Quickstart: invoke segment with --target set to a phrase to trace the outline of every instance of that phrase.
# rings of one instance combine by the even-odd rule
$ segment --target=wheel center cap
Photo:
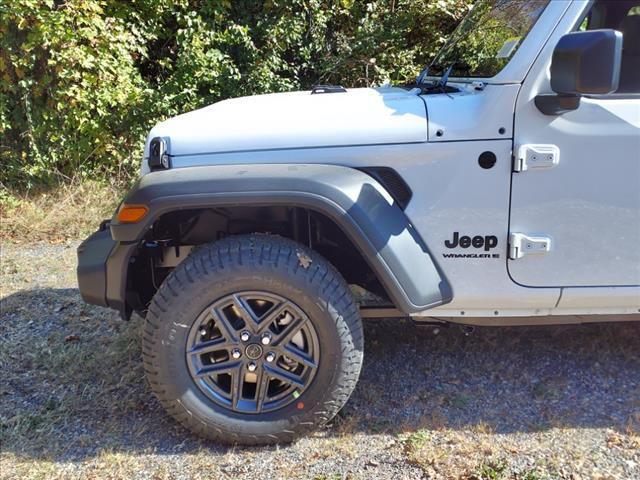
[[[255,360],[261,357],[263,353],[263,351],[262,347],[258,344],[251,344],[246,347],[245,352],[246,356],[251,360]]]

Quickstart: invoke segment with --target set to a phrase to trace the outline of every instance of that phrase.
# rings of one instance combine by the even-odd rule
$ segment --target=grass
[[[70,431],[70,424],[81,419],[89,419],[93,422],[101,418],[108,419],[126,412],[134,413],[143,408],[148,396],[139,380],[143,377],[139,355],[139,322],[132,322],[116,329],[114,324],[96,325],[101,319],[72,324],[72,333],[68,335],[58,332],[42,335],[34,335],[31,326],[22,324],[3,329],[3,333],[10,335],[11,342],[3,342],[0,354],[0,364],[4,369],[3,382],[14,384],[27,378],[30,384],[39,386],[28,393],[28,408],[6,404],[2,408],[2,429],[0,433],[0,442],[4,445],[13,445],[15,453],[24,454],[44,449],[54,456],[63,456],[71,449],[85,446],[86,440],[82,435],[74,435],[74,441],[70,443],[60,441],[64,431]],[[124,425],[110,425],[106,422],[103,426],[119,430]],[[5,305],[5,313],[11,313],[13,305]],[[64,338],[72,335],[79,340],[68,341]]]
[[[102,219],[110,218],[127,190],[127,184],[120,180],[113,182],[82,179],[71,179],[49,189],[26,192],[21,192],[0,186],[0,239],[20,243],[30,243],[36,241],[43,241],[57,243],[82,238],[95,230]]]
[[[328,429],[290,446],[249,449],[218,446],[197,440],[169,419],[149,392],[141,369],[139,335],[142,320],[135,316],[131,322],[122,322],[113,311],[83,305],[74,286],[74,246],[3,245],[3,294],[0,327],[0,478],[211,478],[248,478],[253,469],[269,463],[273,478],[349,478],[348,470],[359,464],[365,469],[353,478],[386,478],[376,473],[390,458],[406,472],[421,470],[429,477],[466,480],[503,479],[531,480],[557,478],[558,465],[584,462],[592,453],[574,439],[580,428],[547,428],[513,436],[501,432],[485,410],[477,410],[478,392],[466,381],[474,375],[478,379],[512,363],[496,358],[496,351],[487,351],[482,335],[469,339],[450,336],[431,343],[404,323],[392,341],[386,329],[373,324],[367,327],[367,363],[353,401],[345,408]],[[570,348],[570,356],[580,356],[599,345],[605,350],[599,375],[606,379],[619,365],[612,357],[633,359],[633,329],[618,330],[618,335],[599,343],[598,336],[611,330],[591,327],[586,332],[551,344],[539,340],[544,347],[560,351]],[[640,446],[637,442],[640,406],[637,394],[617,392],[632,403],[625,409],[632,413],[622,430],[610,432],[604,444],[609,454],[631,459]],[[394,376],[385,390],[378,381],[393,358],[415,345],[415,357],[431,367],[427,376]],[[531,384],[511,379],[502,383],[509,398],[522,408],[536,400]],[[389,393],[410,381],[415,397],[405,404],[389,402]],[[565,383],[563,377],[542,376],[541,398]],[[537,462],[551,453],[566,453],[540,464],[520,463],[522,456],[529,456]],[[514,330],[491,338],[534,338]],[[514,374],[529,375],[530,363],[524,362]],[[436,393],[428,382],[434,378],[443,378]],[[496,361],[486,373],[476,365]],[[421,412],[412,420],[404,414],[412,410]],[[459,420],[471,412],[474,424]],[[520,350],[513,346],[511,353],[520,356]],[[465,349],[457,348],[457,342],[464,342]],[[559,439],[571,439],[567,445]]]
[[[418,430],[407,435],[404,440],[406,455],[410,462],[419,467],[428,474],[445,474],[451,478],[476,478],[484,480],[487,476],[489,466],[499,465],[495,457],[497,451],[491,440],[491,435],[467,431],[458,431],[448,428],[433,430],[427,428]],[[480,429],[483,432],[489,429],[483,424]]]
[[[127,323],[121,321],[114,312],[82,304],[75,288],[63,288],[74,285],[75,252],[73,247],[28,248],[15,245],[2,247],[2,301],[0,329],[0,444],[2,448],[0,477],[17,478],[46,478],[54,476],[50,470],[56,464],[60,475],[60,459],[79,459],[91,452],[93,456],[113,443],[130,429],[127,419],[141,415],[153,401],[144,382],[140,358],[139,317]],[[136,428],[148,426],[148,422],[142,421]]]
[[[484,462],[473,472],[469,475],[470,479],[485,480],[498,480],[504,477],[507,471],[507,466],[505,462],[501,460],[493,460],[488,462]]]
[[[406,455],[409,461],[423,470],[428,477],[447,478],[462,480],[531,480],[554,479],[560,477],[555,468],[546,462],[537,465],[521,468],[513,468],[511,461],[517,450],[507,444],[497,442],[490,426],[481,422],[466,431],[456,431],[452,429],[420,429],[405,435],[403,439]]]
[[[467,338],[450,329],[434,337],[397,320],[366,325],[365,369],[353,399],[327,429],[289,446],[248,449],[215,445],[198,440],[169,419],[148,390],[141,365],[139,332],[142,320],[135,316],[131,322],[122,322],[114,312],[82,303],[75,287],[75,247],[78,241],[114,210],[126,187],[120,185],[78,181],[59,186],[52,191],[21,195],[2,192],[2,227],[0,341],[0,479],[45,478],[251,478],[256,469],[266,468],[272,478],[387,478],[376,470],[392,463],[410,478],[421,471],[428,477],[467,480],[540,480],[567,476],[559,472],[580,469],[590,478],[593,454],[633,461],[640,449],[640,395],[638,347],[638,326],[579,327],[521,330],[482,330]],[[607,413],[619,419],[590,419],[601,406],[576,394],[574,382],[585,377],[596,387],[622,402],[608,404]],[[559,366],[574,360],[576,365],[561,375],[539,366],[551,361]],[[591,429],[602,438],[596,448],[585,439]],[[509,418],[511,413],[529,409],[529,416]],[[393,367],[405,373],[386,376]],[[500,394],[495,396],[494,385],[500,385]]]

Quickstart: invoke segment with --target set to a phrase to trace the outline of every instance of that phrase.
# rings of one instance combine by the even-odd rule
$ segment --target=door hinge
[[[550,251],[552,242],[550,237],[527,236],[527,235],[520,233],[511,233],[509,237],[509,258],[513,260],[518,259],[531,254],[544,254]]]
[[[554,167],[559,163],[560,155],[559,148],[555,145],[526,144],[519,147],[514,160],[513,171],[520,172],[536,169],[545,169]]]

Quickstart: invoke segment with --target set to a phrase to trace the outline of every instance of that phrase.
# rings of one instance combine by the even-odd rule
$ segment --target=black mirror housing
[[[562,37],[555,48],[553,53],[551,67],[551,87],[553,91],[561,95],[602,95],[614,92],[618,89],[620,74],[623,37],[620,32],[609,29],[569,33]]]

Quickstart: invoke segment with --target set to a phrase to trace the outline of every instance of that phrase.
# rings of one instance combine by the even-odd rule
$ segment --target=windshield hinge
[[[521,172],[529,170],[554,168],[559,163],[560,157],[560,149],[555,145],[548,145],[526,144],[519,147],[517,155],[514,159],[513,168],[514,172]]]

